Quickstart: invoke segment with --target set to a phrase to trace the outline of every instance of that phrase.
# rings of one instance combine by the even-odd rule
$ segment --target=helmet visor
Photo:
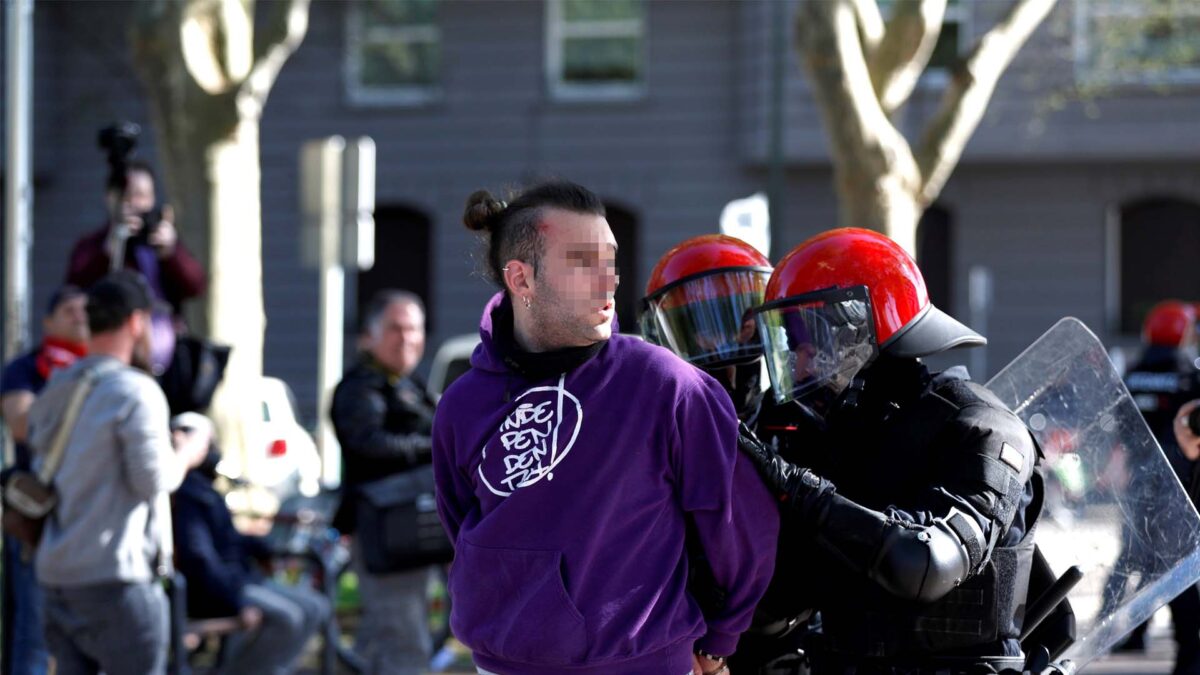
[[[762,303],[770,269],[747,268],[734,270],[721,270],[715,273],[694,277],[664,288],[647,300],[657,320],[658,336],[662,344],[690,363],[702,368],[708,368],[748,361],[760,356],[762,351],[749,310]]]
[[[643,298],[641,312],[638,318],[639,330],[643,338],[648,342],[660,346],[664,344],[660,335],[656,315],[651,304]]]
[[[866,287],[825,290],[775,301],[759,308],[755,314],[776,399],[781,403],[791,400],[812,404],[818,409],[837,398],[849,385],[857,373],[875,357],[877,350],[870,302]]]

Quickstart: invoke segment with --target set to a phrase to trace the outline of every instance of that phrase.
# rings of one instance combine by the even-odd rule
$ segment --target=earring
[[[523,301],[526,308],[529,309],[531,308],[531,301],[528,296],[523,296]]]

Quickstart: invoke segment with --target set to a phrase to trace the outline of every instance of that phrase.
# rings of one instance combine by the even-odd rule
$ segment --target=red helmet
[[[737,238],[715,234],[688,239],[666,252],[653,269],[644,300],[645,312],[641,326],[646,339],[667,347],[686,360],[701,367],[713,367],[745,361],[760,356],[762,352],[747,311],[761,302],[771,268],[768,259],[751,245]]]
[[[880,351],[899,357],[921,357],[954,348],[987,344],[984,338],[931,305],[921,272],[912,257],[890,238],[874,231],[846,228],[824,232],[799,245],[780,261],[767,285],[765,303],[756,314],[776,395],[781,401],[804,396],[806,392],[824,390],[826,394],[839,395],[861,369],[871,362]]]
[[[1155,305],[1146,316],[1142,331],[1142,341],[1148,345],[1179,348],[1184,345],[1186,340],[1192,335],[1197,317],[1196,309],[1192,305],[1176,300],[1166,300]]]

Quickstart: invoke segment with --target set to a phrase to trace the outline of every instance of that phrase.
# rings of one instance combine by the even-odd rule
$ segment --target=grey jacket
[[[169,571],[172,538],[168,494],[179,486],[185,469],[174,453],[170,439],[168,405],[160,388],[151,377],[127,365],[104,372],[82,405],[78,419],[66,445],[60,467],[53,481],[60,501],[48,520],[34,561],[38,581],[45,586],[70,587],[117,582],[145,582]],[[110,357],[92,355],[55,374],[30,410],[30,439],[34,452],[34,468],[40,468],[52,437],[61,420],[73,383],[88,366]]]

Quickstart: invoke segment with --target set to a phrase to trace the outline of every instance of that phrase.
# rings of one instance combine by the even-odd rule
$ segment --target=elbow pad
[[[896,524],[888,528],[875,563],[869,571],[870,578],[890,593],[904,599],[928,603],[939,600],[971,574],[974,567],[972,548],[959,535],[949,522],[958,511],[945,518],[940,518],[924,528],[909,528]]]

